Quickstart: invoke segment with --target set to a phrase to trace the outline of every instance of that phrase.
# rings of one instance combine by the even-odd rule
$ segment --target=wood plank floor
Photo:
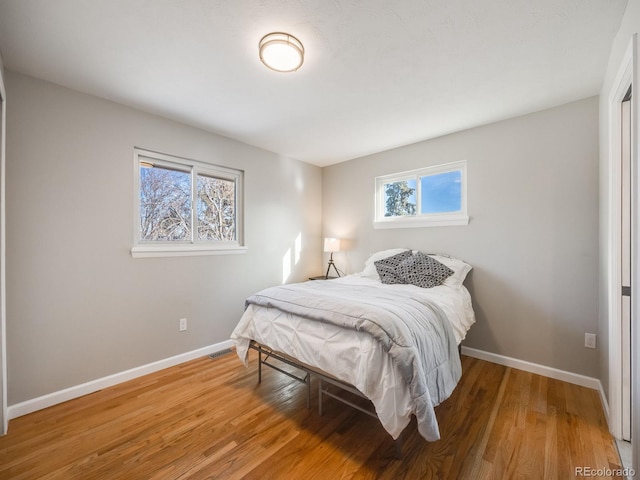
[[[229,479],[244,478],[277,479],[499,479],[575,479],[575,468],[621,469],[617,451],[608,430],[596,391],[463,356],[463,378],[451,398],[437,408],[442,440],[430,444],[418,436],[414,422],[404,434],[403,457],[397,460],[393,442],[376,420],[330,399],[325,402],[325,416],[318,416],[316,388],[309,411],[306,407],[306,388],[277,372],[265,368],[262,384],[257,383],[257,357],[252,353],[250,369],[245,368],[234,353],[211,360],[208,356],[10,421],[9,434],[0,438],[0,479]]]

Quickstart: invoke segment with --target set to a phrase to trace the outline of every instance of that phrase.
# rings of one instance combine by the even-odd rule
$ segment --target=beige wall
[[[121,371],[227,340],[242,312],[245,297],[257,290],[283,281],[283,257],[301,234],[303,252],[288,281],[300,280],[321,270],[320,223],[321,169],[285,158],[220,136],[18,74],[7,72],[8,109],[7,136],[8,361],[9,405]],[[133,234],[133,146],[245,170],[245,240],[249,251],[244,255],[133,259],[130,254]],[[178,318],[187,317],[189,330],[178,332]]]
[[[323,168],[323,234],[349,239],[350,250],[335,256],[338,266],[353,271],[360,270],[368,254],[385,248],[406,247],[434,253],[442,252],[463,258],[475,267],[467,282],[474,299],[477,322],[464,342],[466,346],[588,376],[598,376],[598,351],[584,348],[584,332],[598,332],[598,99],[591,98],[555,108]],[[468,226],[376,230],[372,227],[374,182],[376,176],[460,160],[468,160],[468,209],[471,220]]]

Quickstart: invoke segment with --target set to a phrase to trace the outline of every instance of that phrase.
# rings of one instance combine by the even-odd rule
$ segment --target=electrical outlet
[[[595,349],[596,347],[596,334],[586,333],[585,334],[585,341],[584,345],[586,348],[590,348]]]
[[[179,321],[179,331],[186,331],[187,329],[187,319],[185,318],[181,318]]]

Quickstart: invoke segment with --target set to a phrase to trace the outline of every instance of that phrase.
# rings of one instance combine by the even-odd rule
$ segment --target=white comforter
[[[416,406],[410,395],[410,386],[404,381],[400,371],[380,343],[367,333],[321,322],[311,322],[301,317],[274,309],[249,305],[232,336],[236,344],[238,355],[246,363],[250,341],[255,340],[276,350],[294,357],[307,364],[319,368],[341,380],[353,385],[366,395],[373,402],[381,424],[396,439],[409,422],[411,414],[416,414]],[[403,294],[409,293],[416,298],[426,298],[437,302],[450,321],[457,343],[461,341],[474,320],[470,297],[466,289],[443,286],[427,289],[409,285],[383,285],[378,281],[356,276],[350,276],[331,281],[352,285],[376,286],[386,292],[402,290]],[[421,420],[426,425],[420,431],[427,440],[435,440],[440,437],[434,413]]]

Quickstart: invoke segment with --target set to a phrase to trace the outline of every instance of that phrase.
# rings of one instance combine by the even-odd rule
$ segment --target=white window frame
[[[427,167],[409,171],[381,176],[375,178],[375,199],[374,228],[380,229],[385,228],[401,228],[468,225],[469,217],[467,213],[467,164],[465,160]],[[421,203],[421,177],[444,173],[452,172],[458,170],[461,174],[461,210],[456,212],[432,213],[424,214],[420,213]],[[416,215],[390,217],[385,217],[385,199],[384,184],[416,179]]]
[[[243,240],[243,197],[244,171],[206,163],[134,147],[134,191],[133,246],[130,253],[134,258],[209,255],[242,254],[247,250]],[[191,174],[192,201],[191,216],[191,239],[187,241],[145,242],[140,240],[140,161],[148,161],[158,166],[177,169]],[[236,188],[236,201],[235,205],[236,219],[236,241],[211,241],[197,240],[196,231],[197,174],[233,181]]]

